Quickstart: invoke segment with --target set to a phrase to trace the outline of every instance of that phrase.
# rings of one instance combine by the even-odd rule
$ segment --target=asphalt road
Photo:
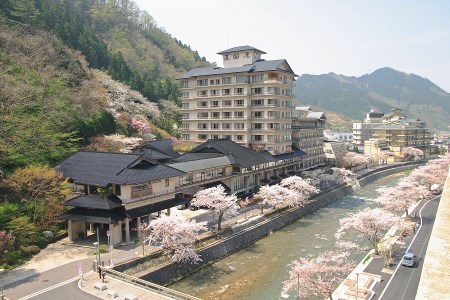
[[[418,215],[421,219],[422,224],[418,231],[417,231],[408,251],[413,252],[418,258],[418,263],[416,267],[412,268],[398,265],[393,276],[384,292],[379,297],[375,297],[375,299],[379,299],[388,300],[392,299],[401,300],[406,300],[415,299],[421,275],[423,263],[434,222],[440,198],[438,198],[427,203]],[[400,253],[396,258],[399,262],[402,253]]]
[[[102,299],[95,296],[86,293],[82,291],[78,288],[78,280],[76,280],[63,285],[56,288],[52,289],[31,297],[26,297],[26,299],[35,300],[51,300],[56,299],[73,300],[77,300],[81,299],[86,300],[95,300]]]

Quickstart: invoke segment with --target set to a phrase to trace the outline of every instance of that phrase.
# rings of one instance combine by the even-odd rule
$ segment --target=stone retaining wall
[[[168,285],[190,274],[195,272],[199,269],[215,262],[251,244],[273,232],[278,230],[296,221],[300,218],[352,192],[352,186],[336,186],[316,196],[310,204],[301,208],[291,209],[287,209],[277,214],[273,214],[268,218],[244,229],[240,227],[239,232],[210,244],[198,251],[202,260],[199,264],[195,265],[188,263],[170,263],[150,272],[142,272],[135,275],[142,279],[147,280],[160,285]],[[382,177],[401,172],[416,167],[416,162],[411,163],[406,163],[400,166],[387,166],[381,169],[375,170],[358,177],[361,187]],[[149,259],[148,257],[144,257],[115,267],[114,269],[121,272],[133,268]]]

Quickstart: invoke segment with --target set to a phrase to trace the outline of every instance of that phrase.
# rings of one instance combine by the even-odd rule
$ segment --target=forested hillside
[[[446,92],[430,81],[417,75],[404,73],[388,68],[382,68],[370,74],[359,77],[348,77],[332,73],[321,75],[302,75],[296,82],[294,93],[299,102],[318,106],[326,110],[333,111],[351,119],[362,120],[370,109],[375,109],[382,112],[386,112],[393,108],[397,107],[402,109],[413,117],[424,119],[431,128],[447,130],[450,123],[450,94]]]
[[[139,10],[131,0],[1,0],[0,6],[0,95],[2,110],[0,114],[0,169],[6,171],[30,164],[43,163],[54,165],[78,149],[87,146],[94,137],[116,133],[134,137],[149,134],[161,136],[167,133],[174,135],[178,117],[176,105],[179,104],[178,85],[175,80],[176,76],[189,69],[209,64],[194,51],[161,29],[149,14]],[[152,113],[137,111],[129,105],[120,105],[110,103],[121,99],[125,98],[137,104],[149,106],[148,101],[155,103]],[[131,87],[126,95],[117,96],[116,84],[105,84],[106,75]],[[130,96],[133,89],[140,92],[143,96]],[[103,72],[92,72],[94,68]],[[120,87],[121,92],[127,88]]]

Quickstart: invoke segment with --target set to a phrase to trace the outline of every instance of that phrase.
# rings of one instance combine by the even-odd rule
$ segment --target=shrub
[[[20,246],[20,249],[22,253],[26,256],[32,256],[40,252],[40,250],[38,246],[34,245],[29,245],[31,246]]]

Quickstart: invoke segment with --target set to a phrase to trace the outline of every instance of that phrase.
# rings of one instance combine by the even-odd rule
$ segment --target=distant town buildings
[[[345,142],[328,141],[324,141],[324,151],[326,158],[326,159],[331,165],[335,165],[338,162],[342,160],[343,156],[349,152],[348,147],[347,147]]]
[[[364,142],[372,137],[373,132],[373,128],[374,128],[383,124],[382,119],[385,113],[376,112],[372,110],[371,112],[367,113],[366,117],[362,123],[359,122],[353,123],[352,133],[353,135],[353,139],[352,143],[360,150],[362,151],[364,147]]]
[[[330,130],[324,130],[323,135],[327,141],[344,142],[351,143],[353,139],[353,134],[350,132],[334,132]]]
[[[242,145],[259,151],[266,150],[273,154],[278,154],[292,151],[292,125],[293,100],[292,91],[295,74],[285,59],[273,60],[265,60],[260,58],[265,52],[250,46],[241,46],[225,50],[217,53],[223,57],[223,67],[202,68],[192,69],[177,79],[181,82],[182,120],[182,140],[200,144],[209,139],[227,138]]]

